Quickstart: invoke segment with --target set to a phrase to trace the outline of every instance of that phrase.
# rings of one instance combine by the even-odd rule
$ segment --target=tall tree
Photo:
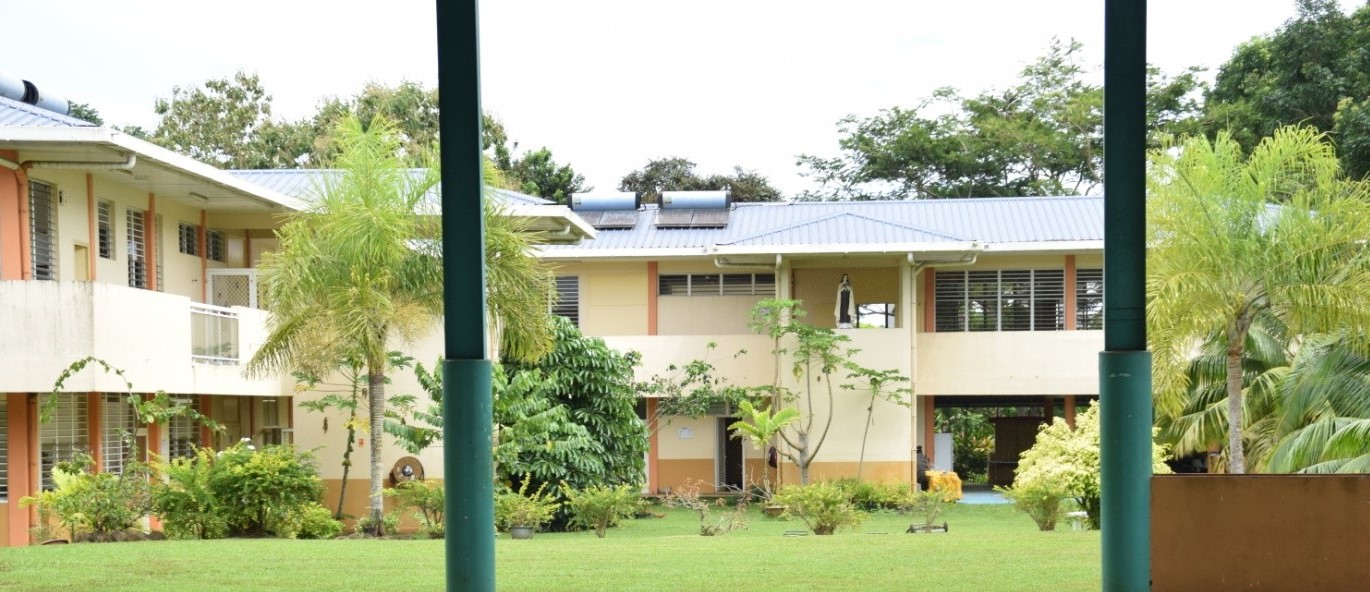
[[[620,181],[619,190],[640,192],[645,203],[658,203],[661,191],[730,190],[733,202],[769,202],[780,201],[782,197],[780,191],[771,186],[765,177],[754,171],[735,166],[731,175],[721,174],[703,176],[695,172],[696,163],[682,157],[669,157],[650,160],[642,169],[628,173]]]
[[[799,200],[940,198],[1055,195],[1087,193],[1097,190],[1102,177],[1102,88],[1080,59],[1080,43],[1053,41],[1046,53],[1023,69],[1018,84],[1002,91],[986,91],[970,98],[944,87],[911,108],[892,107],[866,119],[852,115],[838,121],[840,156],[799,155],[798,163],[820,187],[797,196]],[[1192,70],[1171,78],[1152,68],[1149,78],[1149,120],[1156,133],[1183,132],[1198,114],[1197,91],[1201,86]]]
[[[1364,113],[1370,102],[1370,54],[1363,49],[1370,45],[1370,6],[1363,6],[1350,15],[1342,12],[1335,0],[1297,0],[1297,16],[1269,35],[1257,37],[1239,46],[1231,59],[1220,67],[1211,92],[1207,96],[1204,119],[1212,137],[1222,130],[1229,130],[1235,140],[1248,149],[1283,125],[1310,125],[1319,131],[1334,132],[1345,172],[1356,178],[1370,173],[1370,125]]]
[[[511,163],[507,175],[516,185],[515,189],[524,193],[549,199],[561,203],[568,203],[570,194],[589,190],[582,175],[578,174],[568,165],[560,165],[553,160],[551,151],[544,147],[524,154]]]
[[[423,176],[411,175],[403,166],[394,128],[379,116],[365,129],[357,118],[343,119],[334,140],[340,144],[336,166],[343,174],[328,178],[319,189],[316,202],[308,210],[291,215],[278,231],[280,251],[265,255],[261,268],[265,305],[274,313],[268,317],[269,335],[247,368],[252,373],[297,370],[322,376],[336,360],[356,356],[366,370],[370,425],[370,515],[372,534],[383,535],[382,450],[388,352],[387,341],[391,334],[410,341],[434,325],[442,311],[442,279],[437,226],[420,217],[422,197],[438,180],[436,167]]]
[[[1157,368],[1158,403],[1163,413],[1176,414],[1188,389],[1187,360],[1195,345],[1217,333],[1225,345],[1228,436],[1227,455],[1230,473],[1245,473],[1242,364],[1249,332],[1259,316],[1269,315],[1294,335],[1370,328],[1370,256],[1363,244],[1370,231],[1370,185],[1343,179],[1335,154],[1324,136],[1309,128],[1282,128],[1244,157],[1241,147],[1225,132],[1213,141],[1196,137],[1176,146],[1153,151],[1149,191],[1149,243],[1147,316]]]
[[[301,126],[274,120],[271,116],[271,97],[262,86],[257,75],[239,71],[233,77],[207,80],[202,86],[174,87],[170,98],[157,98],[154,111],[161,118],[150,139],[155,143],[205,162],[224,168],[250,169],[265,168],[287,168],[295,166],[308,157],[313,137]]]

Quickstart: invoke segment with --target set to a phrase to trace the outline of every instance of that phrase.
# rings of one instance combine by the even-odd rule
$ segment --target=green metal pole
[[[1147,349],[1145,315],[1145,225],[1146,0],[1105,0],[1104,167],[1105,223],[1105,350],[1100,355],[1101,518],[1103,590],[1110,592],[1150,590],[1150,541],[1149,518],[1152,426],[1151,359]]]
[[[438,44],[442,185],[441,191],[444,271],[444,339],[446,356],[443,363],[444,476],[446,485],[446,589],[450,592],[493,592],[495,588],[494,563],[493,474],[491,451],[491,362],[485,357],[487,348],[483,217],[482,212],[483,176],[479,68],[477,0],[436,1]]]

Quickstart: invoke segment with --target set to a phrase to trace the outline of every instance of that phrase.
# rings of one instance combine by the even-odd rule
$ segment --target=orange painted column
[[[22,434],[27,436],[28,450],[26,454],[28,483],[28,490],[31,495],[41,491],[42,476],[40,460],[40,427],[38,422],[40,417],[38,395],[24,397],[26,416],[27,431]],[[30,505],[27,515],[27,526],[37,526],[37,508]],[[15,484],[16,480],[11,472],[10,482]],[[11,437],[11,447],[14,439]]]
[[[244,230],[244,235],[245,239],[244,246],[244,268],[253,268],[252,245],[251,230]]]
[[[87,396],[87,431],[91,457],[93,464],[93,471],[102,473],[105,469],[103,464],[102,453],[103,436],[102,429],[102,420],[103,398],[100,393],[90,392]]]
[[[148,193],[148,208],[144,214],[145,240],[146,247],[145,260],[148,291],[158,291],[158,280],[156,270],[157,252],[160,247],[156,219],[156,198],[154,193]]]
[[[201,270],[201,302],[208,304],[208,282],[207,233],[207,214],[205,210],[201,209],[200,214],[200,222],[197,232],[197,251],[199,255]]]
[[[97,239],[97,229],[98,221],[96,213],[96,202],[94,188],[93,174],[87,172],[86,177],[88,236],[88,246],[87,250],[88,262],[88,277],[91,282],[97,280],[97,260],[99,247]]]
[[[935,314],[935,272],[933,268],[929,268],[924,270],[924,308],[923,331],[931,333],[936,331]]]
[[[1054,397],[1046,396],[1043,403],[1043,416],[1044,420],[1047,424],[1051,424],[1053,422],[1054,412]]]
[[[658,401],[654,398],[647,398],[646,403],[646,414],[649,422],[648,427],[649,432],[648,471],[648,482],[649,492],[654,494],[660,491],[659,481],[659,441]]]
[[[17,280],[22,278],[20,243],[19,214],[19,203],[20,192],[17,171],[0,166],[0,280]],[[0,157],[12,161],[18,161],[17,152],[12,150],[0,150]]]
[[[20,506],[18,499],[35,494],[30,485],[31,481],[29,472],[31,459],[36,458],[35,450],[30,445],[29,395],[21,393],[10,393],[5,395],[8,412],[7,431],[8,437],[8,478],[9,484],[7,509],[8,515],[8,528],[6,534],[6,545],[11,546],[19,546],[28,544],[28,529],[30,525],[30,510]]]
[[[647,330],[650,337],[658,334],[658,287],[659,281],[658,262],[652,261],[647,264]]]
[[[21,280],[32,280],[31,228],[28,177],[26,169],[21,168],[14,171],[18,190],[18,208],[19,214],[18,221],[19,227]]]
[[[200,395],[198,399],[198,412],[206,418],[211,418],[212,402],[211,396],[207,395]],[[206,425],[201,424],[199,432],[200,447],[210,447],[213,445],[212,436],[213,438],[212,430]]]
[[[1063,403],[1064,407],[1063,411],[1065,420],[1068,425],[1071,429],[1075,429],[1075,418],[1076,412],[1075,399],[1075,395],[1068,395],[1064,397]]]
[[[1077,326],[1077,294],[1076,289],[1077,271],[1075,255],[1066,255],[1065,260],[1064,283],[1064,330],[1075,330]]]

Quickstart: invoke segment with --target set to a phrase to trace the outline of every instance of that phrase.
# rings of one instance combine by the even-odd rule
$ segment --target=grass
[[[751,585],[769,591],[993,590],[1040,591],[1097,590],[1100,583],[1099,532],[1038,532],[1029,518],[1004,506],[957,506],[943,515],[951,527],[947,534],[904,534],[913,517],[887,513],[874,514],[856,530],[846,529],[833,536],[784,537],[786,531],[803,530],[802,522],[767,519],[755,513],[748,529],[716,537],[698,537],[695,515],[669,509],[665,518],[632,520],[598,540],[592,533],[540,533],[528,541],[512,541],[502,534],[496,542],[498,588],[503,591],[613,591],[708,590]],[[443,590],[443,542],[418,540],[363,540],[301,541],[254,539],[63,545],[6,549],[0,555],[0,591],[136,590],[141,591]]]

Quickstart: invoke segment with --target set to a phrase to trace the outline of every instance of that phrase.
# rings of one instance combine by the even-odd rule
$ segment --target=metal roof
[[[92,123],[58,113],[0,96],[0,127],[97,127]]]
[[[637,212],[637,222],[630,230],[603,230],[596,238],[574,246],[548,246],[544,252],[550,256],[614,256],[629,250],[673,250],[678,254],[736,252],[796,252],[809,245],[815,253],[837,246],[859,250],[877,250],[883,245],[951,246],[975,243],[992,251],[996,244],[1022,249],[1032,248],[1024,242],[1047,248],[1052,243],[1103,243],[1103,198],[1072,196],[843,202],[742,203],[734,206],[726,229],[658,228],[652,223],[657,207],[650,205]]]

